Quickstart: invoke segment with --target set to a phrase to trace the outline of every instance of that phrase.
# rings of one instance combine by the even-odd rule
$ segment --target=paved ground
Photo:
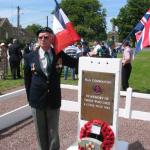
[[[0,131],[0,150],[36,150],[36,139],[33,121],[32,122],[32,118],[29,118],[24,121],[19,123],[14,126],[4,130]],[[129,142],[129,150],[150,150],[150,122],[146,121],[134,120],[130,120],[122,118],[119,118],[118,131],[118,136],[119,140],[124,140]],[[61,149],[59,150],[64,150],[75,141],[77,137],[76,135],[77,131],[78,113],[68,112],[61,111],[60,120],[60,131]],[[26,99],[25,95],[20,95],[15,98],[14,96],[13,100],[8,100],[1,102],[0,103],[0,114],[2,114],[20,106],[26,104]],[[150,105],[148,101],[139,99],[140,100],[133,101],[132,104],[132,108],[136,109],[137,110],[146,111],[150,112]],[[70,99],[74,101],[77,100],[77,91],[71,90],[62,90],[62,99]],[[124,107],[124,98],[121,98],[120,103],[119,102],[120,107]]]

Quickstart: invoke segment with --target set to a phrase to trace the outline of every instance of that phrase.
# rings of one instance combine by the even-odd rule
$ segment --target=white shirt
[[[42,70],[46,76],[48,75],[46,70],[47,66],[47,60],[45,56],[45,52],[40,46],[39,51],[39,55],[40,65]],[[49,50],[47,51],[51,57],[51,59],[53,55],[52,54],[51,49],[47,49]]]
[[[99,48],[100,49],[101,49],[101,45],[97,44],[94,48],[94,51],[97,52]]]
[[[127,45],[124,49],[123,53],[123,57],[122,62],[124,64],[131,63],[133,57],[133,53],[130,47],[128,46]]]
[[[98,54],[98,49],[101,49],[101,45],[100,44],[96,44],[98,45],[94,46],[94,48],[91,52],[87,53],[90,55],[88,56],[94,56]]]

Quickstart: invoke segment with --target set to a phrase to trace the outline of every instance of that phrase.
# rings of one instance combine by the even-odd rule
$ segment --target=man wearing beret
[[[66,54],[63,51],[56,55],[55,51],[53,47],[54,36],[53,32],[50,28],[46,27],[39,30],[37,33],[38,42],[40,46],[40,48],[26,55],[25,56],[24,61],[25,59],[24,75],[26,92],[27,94],[27,98],[32,110],[33,118],[37,135],[38,143],[38,149],[41,150],[59,150],[60,146],[59,139],[58,127],[59,129],[59,117],[61,102],[60,76],[60,74],[59,69],[57,64],[58,60],[61,60],[62,64],[63,65],[71,67],[76,67],[78,64],[78,60],[70,57]]]

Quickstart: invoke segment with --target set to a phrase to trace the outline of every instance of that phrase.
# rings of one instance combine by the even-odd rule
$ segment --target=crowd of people
[[[82,56],[92,57],[109,58],[117,58],[118,50],[115,46],[115,44],[114,43],[110,44],[110,45],[103,41],[104,42],[101,42],[97,40],[96,39],[90,47],[88,44],[88,42],[84,41],[78,42],[65,48],[64,51],[66,53],[72,57],[74,58],[78,58]],[[69,69],[70,71],[72,80],[74,80],[78,78],[77,76],[76,69],[77,68],[69,68],[65,66],[64,67],[64,80],[67,80],[68,72]]]
[[[40,46],[38,41],[33,43],[34,42],[30,42],[26,43],[24,47],[21,47],[17,39],[13,39],[11,43],[7,44],[3,43],[0,44],[0,71],[0,75],[4,74],[3,75],[4,80],[8,74],[8,66],[10,66],[11,74],[13,79],[18,79],[22,77],[20,68],[24,65],[22,63],[23,59],[22,58],[27,54],[33,51],[36,51]],[[73,58],[79,59],[79,57],[84,56],[90,57],[111,58],[117,58],[118,51],[119,51],[114,42],[110,44],[104,41],[102,42],[95,40],[92,45],[92,43],[90,43],[90,47],[88,42],[82,40],[82,41],[74,43],[74,44],[67,47],[63,50],[66,54]],[[123,52],[123,57],[122,62],[123,60],[122,71],[122,89],[125,90],[129,87],[129,80],[132,68],[131,64],[133,52],[131,50],[129,42],[126,41],[122,46]],[[71,75],[71,79],[74,80],[78,79],[78,68],[71,68],[67,66],[63,65],[64,76],[64,80],[65,80],[69,79],[68,78],[69,71]]]
[[[116,47],[115,48],[115,44],[113,41],[111,44],[107,44],[109,43],[102,41],[104,42],[96,41],[98,40],[94,41],[93,46],[93,47],[89,53],[89,56],[94,56],[104,58],[117,58],[117,55],[118,51]]]
[[[89,48],[88,42],[82,41],[84,42],[78,42],[73,45],[71,45],[64,49],[65,54],[66,53],[73,58],[77,58],[77,59],[82,56],[92,57],[107,58],[117,58],[117,54],[120,52],[122,52],[122,81],[121,79],[122,85],[122,90],[127,90],[127,89],[129,86],[129,80],[132,69],[132,65],[131,64],[133,56],[133,52],[130,46],[130,42],[128,41],[124,41],[121,46],[117,47],[116,47],[114,42],[110,43],[112,44],[107,44],[107,42],[101,42],[97,40],[96,40],[92,43],[94,44],[90,47]],[[67,80],[68,70],[70,70],[72,80],[78,79],[77,73],[77,69],[79,68],[69,68],[65,66],[64,67],[64,80]]]
[[[3,42],[0,45],[0,72],[1,78],[5,79],[8,74],[9,67],[10,65],[10,68],[12,79],[20,79],[22,77],[21,72],[21,67],[23,67],[23,56],[28,53],[32,51],[37,49],[39,46],[39,44],[37,43],[31,43],[33,42],[28,43],[23,47],[19,42],[17,39],[13,39],[11,43],[7,44]]]
[[[30,42],[26,43],[24,47],[21,47],[17,39],[13,39],[11,43],[7,44],[3,43],[0,44],[0,71],[1,69],[0,75],[4,74],[3,75],[4,80],[8,74],[8,66],[10,66],[11,74],[13,79],[18,79],[22,77],[20,68],[24,65],[22,63],[23,59],[22,58],[27,54],[33,51],[36,51],[40,46],[38,41],[33,43],[34,42]],[[79,57],[84,56],[90,57],[111,58],[117,58],[118,51],[119,51],[114,42],[110,44],[104,41],[102,42],[95,40],[92,45],[92,43],[90,43],[90,47],[88,42],[82,40],[82,41],[74,43],[74,44],[67,47],[63,50],[66,54],[73,58],[79,59]],[[131,50],[129,42],[125,42],[122,46],[123,51],[122,80],[122,89],[125,90],[129,87],[129,83],[128,83],[132,68],[131,64],[133,52]],[[69,71],[71,75],[71,79],[74,80],[78,79],[78,68],[71,68],[67,66],[63,65],[64,76],[64,80],[68,80]],[[126,47],[125,43],[126,44],[128,45]]]

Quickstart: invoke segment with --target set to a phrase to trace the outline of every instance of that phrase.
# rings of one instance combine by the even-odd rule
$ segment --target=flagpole
[[[123,40],[122,44],[120,45],[120,49],[121,48],[123,44],[127,41],[132,34],[135,28],[136,27],[134,27],[125,39],[126,40]],[[132,58],[134,61],[134,56],[136,55],[136,51],[134,49],[133,54],[133,58]]]
[[[134,30],[135,26],[130,33],[128,35],[123,41],[122,45],[127,41],[132,34]]]
[[[58,4],[57,0],[54,0],[56,4],[57,7],[59,7],[59,2]]]
[[[117,48],[120,49],[121,49],[123,45],[128,39],[130,37],[134,30],[134,27],[132,30],[128,35],[123,41],[119,47]]]

